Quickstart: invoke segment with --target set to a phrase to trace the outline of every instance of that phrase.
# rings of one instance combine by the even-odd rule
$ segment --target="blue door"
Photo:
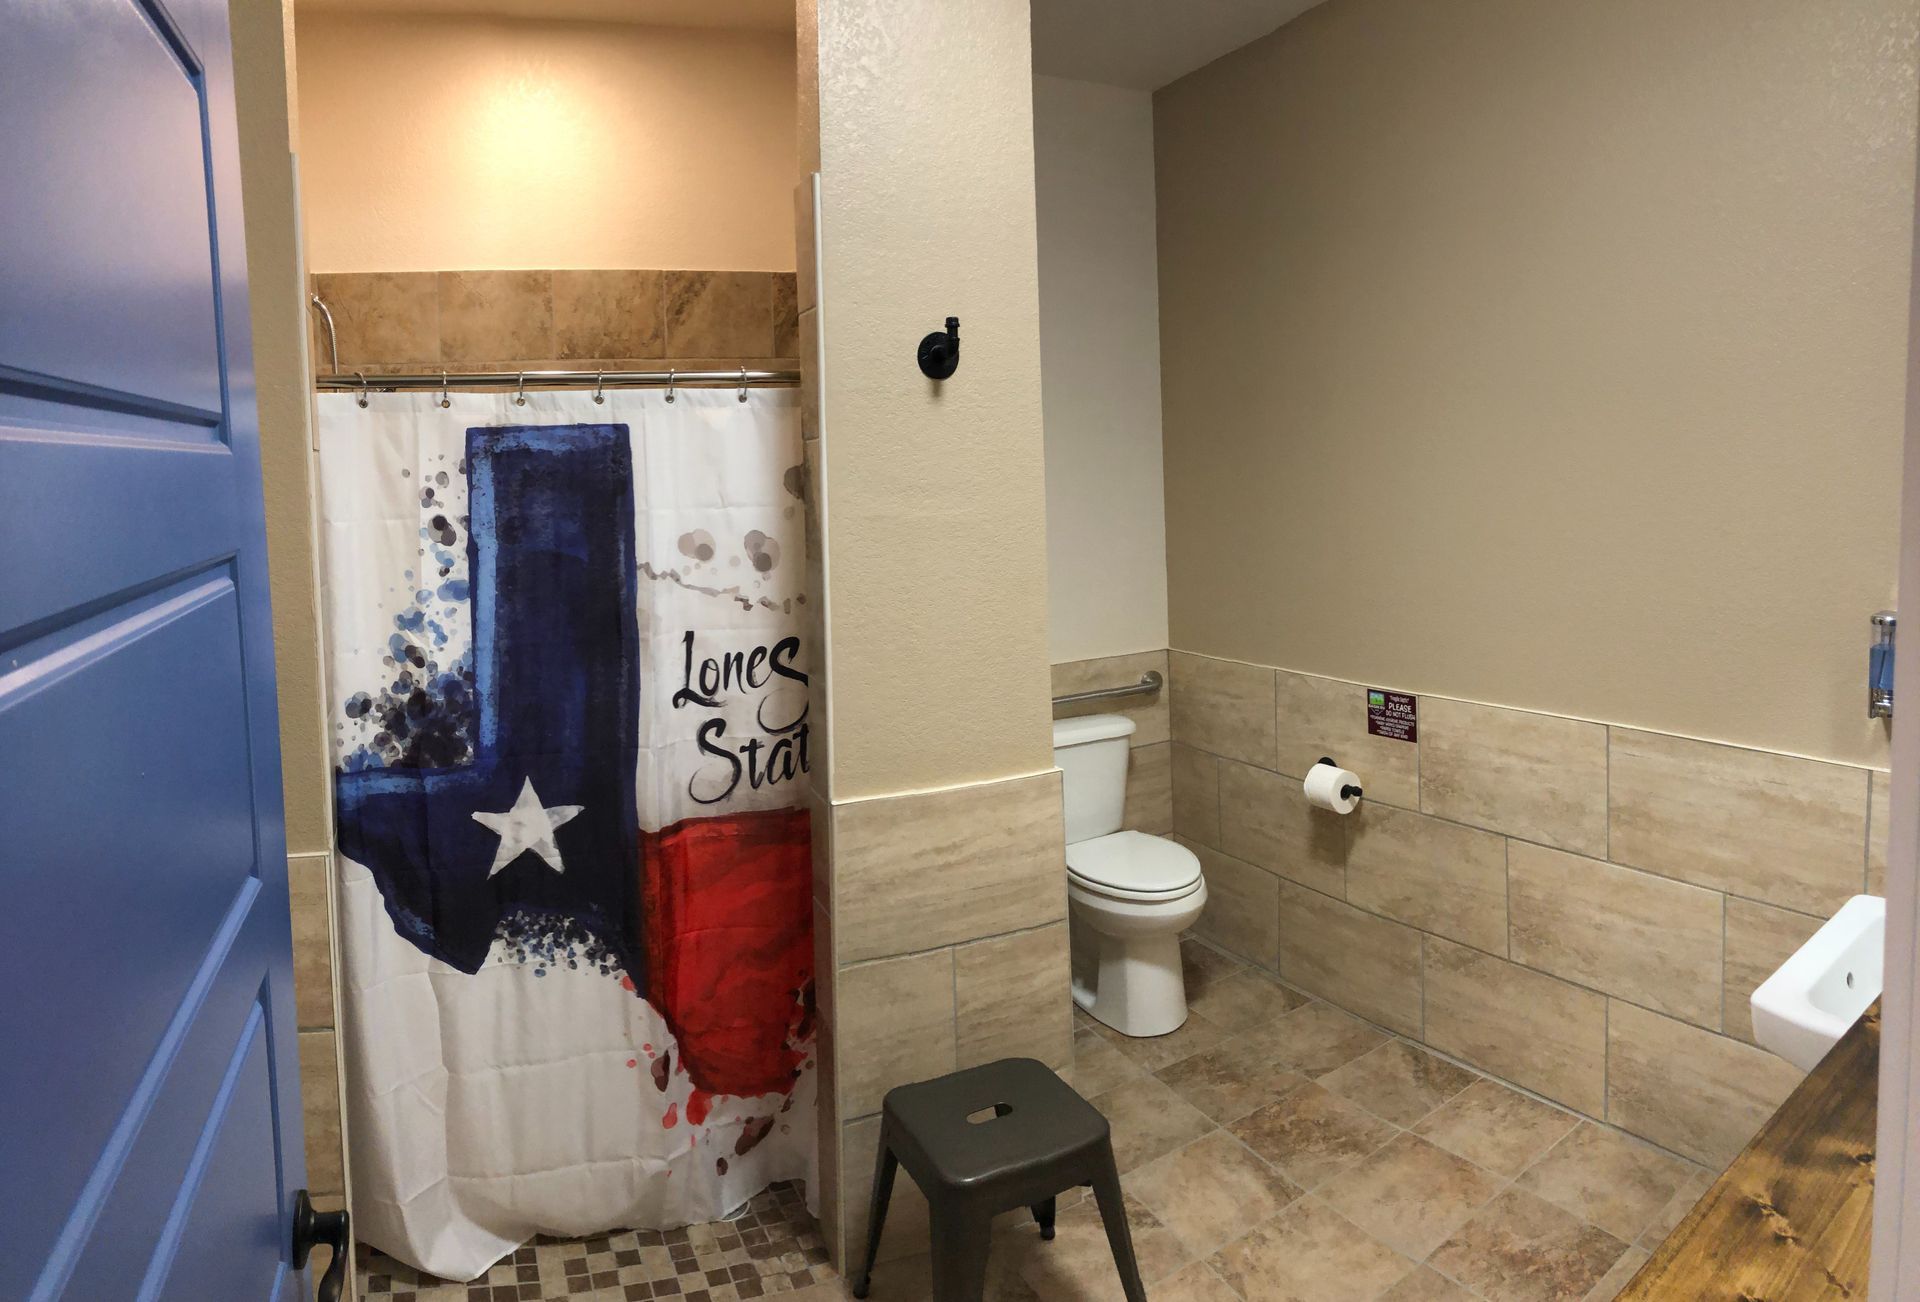
[[[290,1229],[303,1170],[291,986],[290,940],[259,459],[226,0],[0,0],[0,884],[0,1299],[260,1301],[297,1295]]]

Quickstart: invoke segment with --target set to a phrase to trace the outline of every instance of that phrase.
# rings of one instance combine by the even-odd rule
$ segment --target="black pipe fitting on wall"
[[[957,368],[960,351],[958,331],[959,319],[951,316],[946,319],[945,330],[928,333],[920,342],[917,355],[920,370],[929,378],[942,381],[952,376]]]

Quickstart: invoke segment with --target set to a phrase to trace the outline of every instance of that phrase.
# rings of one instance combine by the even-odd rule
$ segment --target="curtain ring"
[[[737,396],[737,402],[744,403],[748,401],[747,368],[743,365],[740,372],[740,385]]]
[[[442,374],[442,383],[438,406],[444,409],[451,407],[448,389],[448,374],[444,368]]]
[[[604,396],[603,392],[604,384],[603,377],[604,371],[596,370],[596,386],[592,396],[592,401],[596,404],[604,404]]]
[[[515,405],[524,406],[527,400],[525,390],[525,371],[518,372],[518,389],[513,400]]]
[[[356,400],[358,406],[363,409],[369,407],[368,388],[368,382],[363,372],[357,371],[353,373],[359,381],[360,389]]]
[[[676,401],[674,386],[677,372],[673,368],[669,368],[665,397],[666,403],[672,403]]]

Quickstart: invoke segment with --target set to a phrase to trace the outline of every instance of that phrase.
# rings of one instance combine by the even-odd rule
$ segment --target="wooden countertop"
[[[1744,1149],[1619,1296],[1619,1302],[1684,1299],[1789,1302],[1805,1299],[1865,1298],[1868,1273],[1875,1161],[1880,1005],[1877,999]]]

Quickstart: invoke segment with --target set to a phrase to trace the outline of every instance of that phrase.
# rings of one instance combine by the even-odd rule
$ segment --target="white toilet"
[[[1119,715],[1093,715],[1054,722],[1054,754],[1063,777],[1069,910],[1073,940],[1073,995],[1077,1004],[1101,1022],[1131,1037],[1167,1035],[1185,1022],[1187,1011],[1179,949],[1180,933],[1197,919],[1208,897],[1199,861],[1189,850],[1167,839],[1121,828],[1134,721]]]

